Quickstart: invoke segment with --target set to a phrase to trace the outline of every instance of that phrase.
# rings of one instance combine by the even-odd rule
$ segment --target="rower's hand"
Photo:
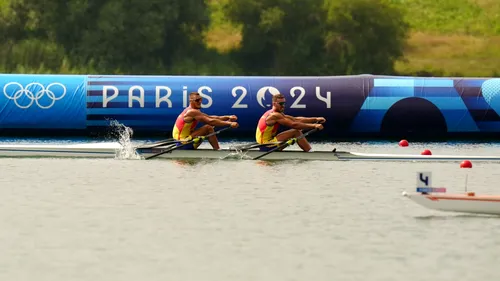
[[[320,130],[324,129],[323,128],[323,125],[321,124],[315,124],[314,127],[315,125],[315,129]]]
[[[232,122],[235,122],[237,120],[237,116],[235,115],[230,115],[232,116],[228,116],[228,120]]]
[[[326,121],[326,119],[322,117],[317,117],[316,120],[317,123],[325,123]]]
[[[239,126],[240,125],[236,122],[231,122],[230,125],[232,128],[238,128]]]

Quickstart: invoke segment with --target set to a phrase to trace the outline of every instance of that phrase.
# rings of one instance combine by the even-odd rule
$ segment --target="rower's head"
[[[189,96],[190,104],[191,108],[198,109],[200,109],[202,104],[202,99],[201,95],[197,92],[191,92]]]
[[[284,112],[285,108],[286,100],[284,96],[285,95],[279,94],[275,94],[277,95],[273,95],[272,101],[274,110],[280,112]]]

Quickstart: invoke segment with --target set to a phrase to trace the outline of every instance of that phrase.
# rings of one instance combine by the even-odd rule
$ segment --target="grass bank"
[[[414,75],[443,76],[492,77],[500,77],[500,6],[496,0],[397,0],[401,5],[405,5],[407,13],[407,20],[410,24],[412,29],[405,52],[405,58],[397,62],[395,67],[398,73]]]

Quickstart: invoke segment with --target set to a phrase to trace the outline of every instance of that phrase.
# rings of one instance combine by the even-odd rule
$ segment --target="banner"
[[[258,121],[262,114],[270,108],[272,95],[278,93],[285,94],[287,101],[287,115],[322,116],[333,121],[339,116],[351,112],[355,112],[360,106],[363,99],[363,78],[357,77],[341,79],[337,78],[321,77],[290,78],[284,77],[221,77],[185,76],[89,76],[88,80],[87,115],[87,125],[89,129],[109,126],[109,120],[116,120],[136,130],[171,131],[176,118],[189,103],[189,93],[194,91],[200,93],[203,98],[202,111],[210,115],[237,115],[240,126],[237,131],[243,131],[250,136],[254,132]],[[355,94],[338,91],[355,86]]]
[[[383,136],[410,133],[418,133],[444,136],[449,133],[474,133],[500,131],[500,119],[496,109],[500,107],[498,100],[500,93],[500,79],[467,79],[400,77],[368,75],[317,77],[237,77],[183,76],[89,76],[88,83],[87,112],[87,127],[96,129],[108,125],[110,119],[118,120],[126,125],[138,130],[161,131],[170,132],[177,116],[188,104],[188,94],[193,91],[199,92],[203,98],[203,111],[208,114],[221,115],[238,115],[240,124],[239,131],[251,137],[262,114],[271,107],[272,95],[278,93],[285,95],[287,102],[286,114],[297,116],[319,116],[327,118],[323,134],[327,136]]]
[[[35,75],[3,74],[0,77],[0,88],[2,92],[0,95],[0,129],[86,129],[86,112],[85,105],[86,89],[85,85],[86,76],[78,75]]]
[[[324,117],[328,119],[319,135],[326,138],[345,137],[360,137],[421,136],[431,138],[454,136],[472,137],[500,133],[500,78],[433,78],[366,75],[311,77],[182,76],[57,75],[0,75],[0,85],[3,92],[0,96],[0,128],[33,129],[67,129],[80,130],[85,134],[107,130],[114,120],[139,132],[170,135],[176,118],[189,103],[189,92],[199,92],[203,98],[202,111],[210,115],[237,115],[240,126],[235,132],[244,137],[253,138],[258,120],[271,106],[272,95],[280,93],[286,97],[286,113],[293,116]]]

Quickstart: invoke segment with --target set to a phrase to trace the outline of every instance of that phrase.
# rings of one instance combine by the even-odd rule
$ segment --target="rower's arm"
[[[215,118],[199,111],[194,111],[189,115],[198,121],[202,122],[209,125],[214,126],[220,127],[223,126],[230,126],[232,122],[222,120]]]
[[[228,121],[230,120],[230,116],[226,116],[225,114],[225,116],[209,115],[208,117],[210,118],[219,120],[224,121]]]
[[[287,116],[281,117],[282,118],[273,116],[275,121],[281,125],[294,129],[300,130],[303,129],[312,129],[316,128],[316,125],[314,124],[305,123],[297,120],[297,118],[291,119]]]
[[[316,117],[295,117],[295,120],[299,122],[308,123],[314,123],[318,122],[318,118]]]

